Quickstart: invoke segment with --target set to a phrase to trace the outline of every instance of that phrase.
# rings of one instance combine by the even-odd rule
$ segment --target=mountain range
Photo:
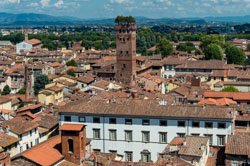
[[[114,18],[94,19],[81,19],[76,17],[62,16],[53,16],[44,14],[28,13],[15,14],[7,13],[0,13],[0,25],[10,26],[33,25],[79,25],[83,24],[94,25],[110,25],[114,24]],[[191,18],[163,18],[155,19],[144,17],[136,17],[137,23],[140,25],[164,25],[162,24],[169,25],[185,25],[189,24],[201,25],[205,24],[209,22],[219,22],[242,23],[249,23],[250,21],[250,15],[246,16],[241,16],[219,17],[211,17],[197,18],[199,17]]]

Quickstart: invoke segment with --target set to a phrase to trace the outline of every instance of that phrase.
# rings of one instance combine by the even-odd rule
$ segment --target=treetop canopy
[[[115,20],[115,23],[120,24],[127,24],[136,23],[136,21],[134,17],[130,16],[117,16]]]

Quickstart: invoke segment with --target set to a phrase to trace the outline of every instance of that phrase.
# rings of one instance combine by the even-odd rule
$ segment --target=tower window
[[[73,140],[72,139],[68,139],[68,148],[70,153],[74,153],[74,149]]]
[[[126,68],[126,64],[123,64],[123,67]]]
[[[124,43],[125,42],[125,38],[123,38]]]
[[[122,52],[124,51],[120,51],[120,54],[124,53]]]
[[[130,53],[128,52],[130,51],[126,51],[126,54]]]
[[[129,41],[129,38],[127,38],[127,41]]]

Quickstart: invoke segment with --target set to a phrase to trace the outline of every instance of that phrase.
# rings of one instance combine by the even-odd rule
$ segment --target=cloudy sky
[[[144,16],[152,18],[159,18],[166,17],[170,18],[191,17],[219,16],[239,16],[246,15],[250,14],[250,0],[0,0],[0,12],[21,13],[40,13],[61,16],[73,16],[81,18],[109,18],[114,17],[117,15],[123,15]]]

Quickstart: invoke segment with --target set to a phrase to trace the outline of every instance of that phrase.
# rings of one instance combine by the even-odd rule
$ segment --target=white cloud
[[[40,3],[43,8],[45,7],[49,7],[50,5],[50,0],[41,0]]]
[[[122,4],[131,3],[131,1],[129,0],[110,0],[110,3],[118,4]]]
[[[57,2],[53,5],[58,8],[62,8],[64,5],[64,1],[62,0],[57,0]]]

